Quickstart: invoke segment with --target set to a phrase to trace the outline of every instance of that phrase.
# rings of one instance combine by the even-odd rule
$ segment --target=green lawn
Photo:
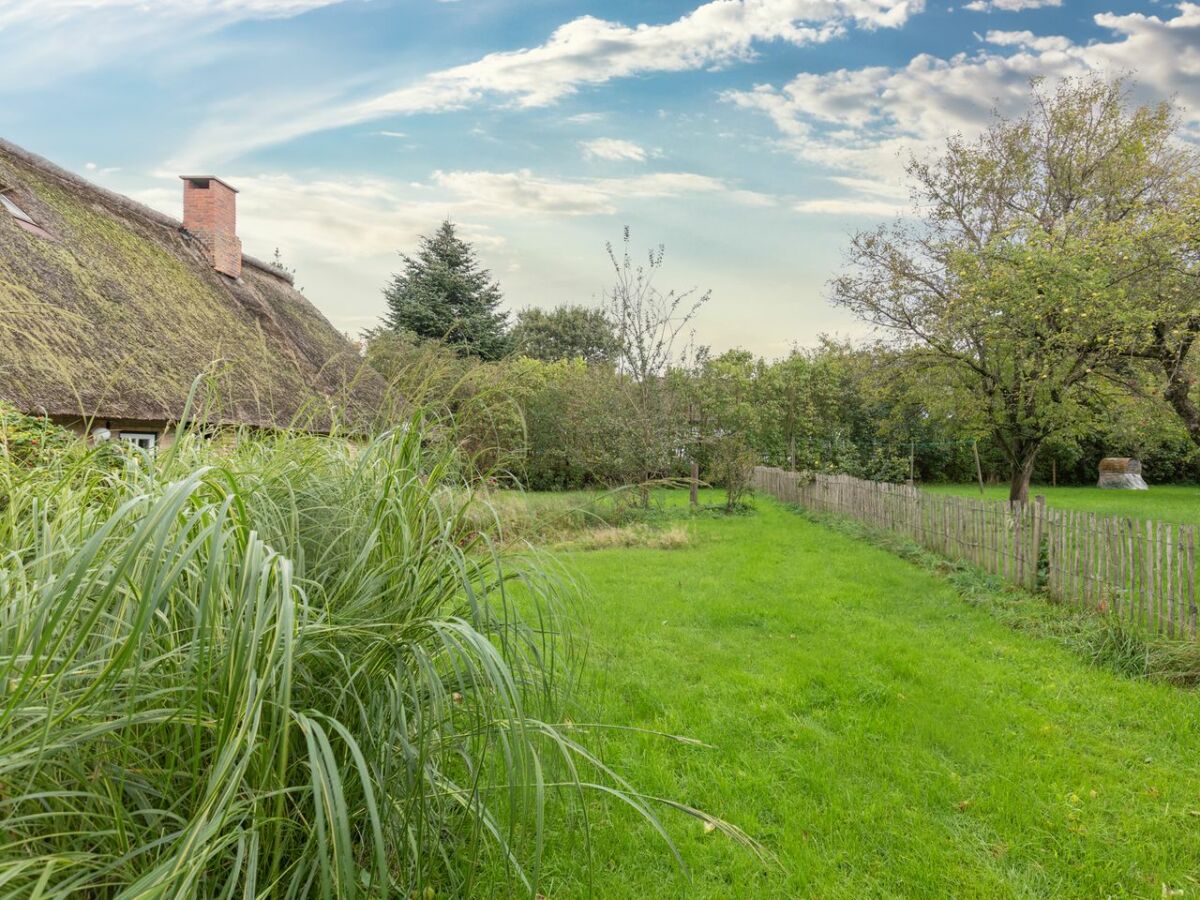
[[[1200,486],[1154,485],[1147,491],[1123,491],[1105,490],[1094,487],[1054,487],[1035,485],[1030,488],[1030,496],[1045,495],[1047,504],[1060,508],[1157,520],[1179,524],[1200,524]],[[923,485],[922,489],[929,492],[952,494],[976,498],[981,496],[976,484],[956,485]],[[995,500],[1007,500],[1008,486],[987,486],[984,497]]]
[[[587,586],[592,649],[579,716],[695,737],[716,749],[686,746],[653,737],[611,731],[604,744],[604,756],[645,791],[703,808],[745,829],[778,857],[779,867],[762,867],[748,850],[678,814],[663,812],[693,875],[688,881],[650,830],[614,805],[593,807],[594,896],[605,898],[1163,896],[1163,886],[1200,898],[1200,697],[1172,687],[1128,680],[1090,666],[1052,643],[1009,630],[963,600],[938,578],[882,550],[831,532],[761,497],[755,515],[697,518],[689,547],[672,551],[629,549],[565,554]],[[586,895],[578,845],[557,834],[550,845],[542,890],[551,899]]]

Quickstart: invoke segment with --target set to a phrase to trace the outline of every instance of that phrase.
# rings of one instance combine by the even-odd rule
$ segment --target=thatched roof
[[[359,353],[293,285],[289,276],[246,256],[241,279],[236,280],[215,272],[199,243],[178,221],[90,183],[0,139],[0,187],[49,237],[39,235],[0,208],[0,397],[27,411],[51,415],[176,421],[198,374],[210,374],[221,421],[261,426],[297,425],[325,431],[334,418],[361,425],[376,415],[384,390],[380,378],[365,368]]]

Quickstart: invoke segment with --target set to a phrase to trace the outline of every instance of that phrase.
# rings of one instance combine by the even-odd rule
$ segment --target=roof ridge
[[[107,202],[132,215],[138,216],[160,226],[181,231],[185,230],[181,221],[126,196],[98,185],[42,156],[0,137],[0,152],[10,155],[27,164],[35,167],[71,186],[92,192]],[[243,263],[278,278],[294,287],[294,276],[276,266],[244,253],[242,259]]]
[[[289,272],[285,271],[273,264],[243,253],[242,258],[243,265],[247,265],[278,278],[284,281],[290,285],[294,286],[294,276]]]

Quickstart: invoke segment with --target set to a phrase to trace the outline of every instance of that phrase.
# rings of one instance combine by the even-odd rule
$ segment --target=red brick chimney
[[[213,266],[217,271],[234,278],[240,277],[242,265],[241,243],[236,233],[236,189],[214,176],[181,176],[184,183],[183,227],[203,243]]]

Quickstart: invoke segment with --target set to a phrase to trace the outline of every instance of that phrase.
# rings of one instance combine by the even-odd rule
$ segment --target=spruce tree
[[[498,309],[503,299],[499,286],[481,266],[471,245],[458,237],[453,224],[447,219],[432,237],[422,236],[416,257],[403,254],[404,272],[395,275],[384,292],[388,307],[384,320],[386,327],[398,331],[409,331],[423,338],[439,339],[457,347],[463,355],[477,355],[485,359],[498,359],[508,350],[507,313]]]

